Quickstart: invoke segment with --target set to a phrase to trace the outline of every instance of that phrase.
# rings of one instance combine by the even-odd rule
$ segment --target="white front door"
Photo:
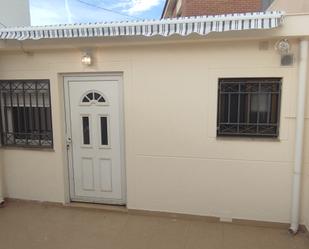
[[[67,142],[70,162],[70,188],[71,200],[97,203],[118,204],[125,204],[124,183],[123,141],[122,137],[123,133],[122,128],[122,100],[121,98],[122,80],[120,76],[104,76],[64,77],[66,97]]]

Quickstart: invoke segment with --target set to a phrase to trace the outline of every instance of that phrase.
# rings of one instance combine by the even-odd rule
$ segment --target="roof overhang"
[[[273,29],[279,27],[283,22],[284,13],[277,11],[275,12],[269,12],[236,14],[232,14],[213,16],[208,16],[192,17],[169,19],[145,21],[122,22],[106,23],[85,24],[65,25],[34,27],[26,27],[6,28],[0,29],[0,40],[19,40],[17,41],[32,40],[61,39],[74,39],[128,37],[132,38],[137,37],[169,37],[174,35],[185,36],[193,35],[206,36],[213,32],[220,33],[228,31],[263,30]]]

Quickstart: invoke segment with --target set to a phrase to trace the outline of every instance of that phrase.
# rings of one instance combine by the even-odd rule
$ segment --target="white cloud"
[[[132,15],[133,14],[144,12],[149,10],[161,4],[162,0],[121,0],[117,5],[117,7],[121,7],[127,9],[124,11]]]

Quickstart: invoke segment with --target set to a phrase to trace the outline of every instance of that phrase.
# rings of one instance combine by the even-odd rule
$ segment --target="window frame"
[[[278,139],[280,135],[281,108],[282,91],[282,87],[283,77],[225,77],[223,78],[218,78],[218,85],[217,108],[217,116],[216,135],[218,138],[223,137],[231,137],[246,138],[263,138]],[[254,92],[250,93],[250,97],[252,94],[271,94],[276,94],[277,101],[276,102],[277,107],[275,114],[270,111],[270,116],[272,115],[276,115],[276,122],[274,123],[269,122],[265,123],[259,122],[258,120],[254,123],[243,123],[239,122],[239,117],[237,118],[237,122],[230,122],[232,126],[236,124],[238,132],[234,132],[226,133],[220,130],[222,123],[226,123],[221,121],[221,98],[223,94],[221,92],[221,83],[232,83],[240,85],[248,83],[255,84],[259,84],[259,90]],[[269,92],[261,91],[261,84],[273,83],[279,89],[273,92]],[[256,133],[242,133],[238,130],[240,125],[256,126]],[[271,134],[259,132],[259,127],[264,125],[265,126],[272,126],[276,127],[276,132]],[[238,105],[238,112],[240,111],[239,97],[242,93],[239,91],[233,94],[239,94],[238,95],[237,101]],[[257,111],[257,117],[259,117],[260,111]],[[250,115],[253,111],[248,112]],[[267,106],[269,109],[269,102]],[[251,102],[250,104],[250,110],[251,108]],[[237,112],[237,116],[239,115]]]
[[[53,149],[54,147],[53,125],[52,112],[52,99],[49,79],[14,79],[4,80],[0,79],[0,135],[1,147],[16,148],[45,149]],[[26,108],[33,108],[37,109],[38,118],[42,120],[36,120],[35,114],[31,110],[33,120],[30,123],[35,127],[35,122],[39,121],[39,129],[43,128],[42,127],[41,121],[45,118],[44,126],[46,130],[35,133],[33,129],[31,133],[16,132],[14,129],[13,108],[20,108],[25,116]],[[10,143],[7,142],[8,138],[4,138],[9,134],[13,136],[24,135],[28,134],[31,138],[21,139],[27,141],[18,143],[14,137],[14,142]],[[22,88],[11,89],[13,84],[21,84]],[[44,112],[44,117],[41,116],[41,108],[45,108],[48,110]],[[29,94],[29,101],[30,105],[26,104],[26,94]],[[3,98],[10,98],[11,103],[7,103]],[[26,84],[30,85],[33,84],[33,89],[32,87],[25,89]],[[7,110],[4,108],[12,108],[10,116]],[[12,132],[9,131],[8,122],[11,123]],[[15,97],[17,101],[17,106],[12,102]],[[7,92],[8,96],[3,97],[3,92]],[[45,93],[39,92],[44,90]],[[34,139],[37,135],[38,139]],[[5,88],[9,85],[8,89]],[[48,140],[46,137],[43,136],[48,136]],[[46,128],[50,128],[50,131]]]

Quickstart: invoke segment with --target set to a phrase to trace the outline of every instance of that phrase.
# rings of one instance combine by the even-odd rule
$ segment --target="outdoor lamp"
[[[82,56],[81,61],[83,65],[90,66],[92,63],[92,59],[90,54],[86,53],[86,54]]]
[[[278,54],[285,55],[289,54],[289,53],[291,49],[291,45],[290,43],[287,39],[283,39],[279,41],[278,41],[275,46],[275,49],[280,53]]]

